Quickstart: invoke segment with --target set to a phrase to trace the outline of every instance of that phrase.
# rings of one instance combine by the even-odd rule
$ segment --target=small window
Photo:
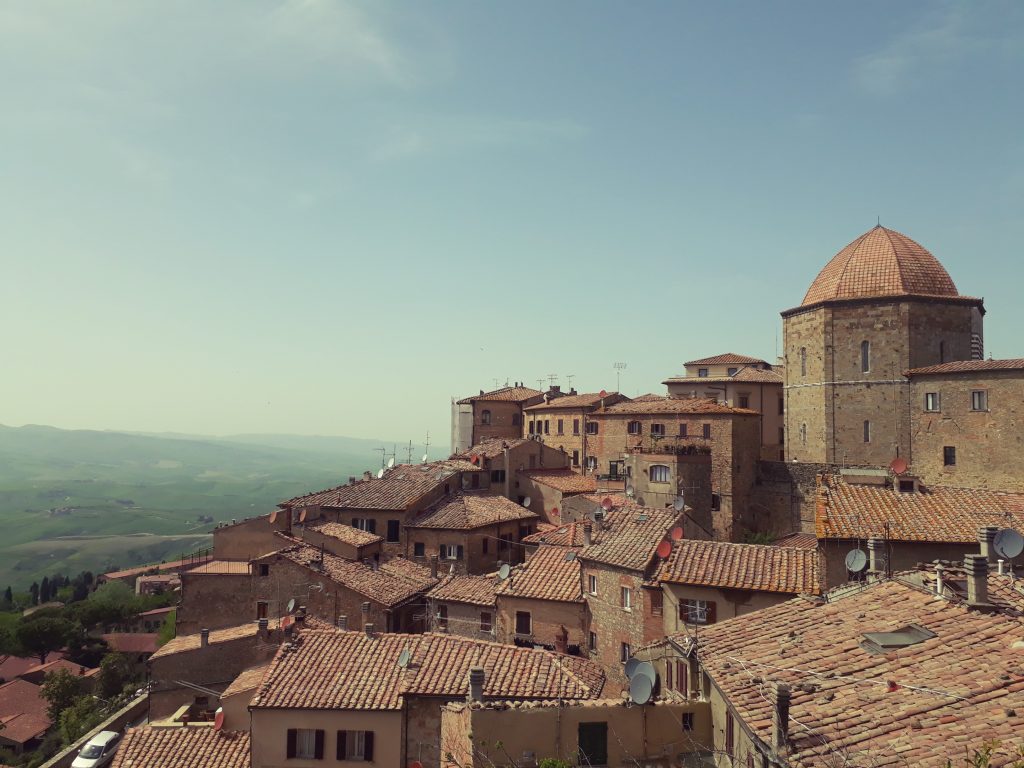
[[[572,464],[575,468],[579,466],[579,450],[573,450],[572,455]]]
[[[650,482],[666,483],[670,482],[670,468],[666,465],[652,465],[649,470]]]
[[[925,393],[925,411],[935,412],[940,410],[940,402],[939,393],[933,392]]]
[[[588,456],[586,460],[586,469],[592,470],[596,469],[597,465],[597,458],[594,456]]]
[[[532,419],[528,424],[528,431],[530,435],[534,434],[535,430],[535,423]]]
[[[481,538],[482,544],[482,554],[488,554],[489,550],[489,538],[485,536]]]
[[[561,435],[564,434],[564,419],[557,419],[557,434]]]
[[[588,637],[588,648],[590,652],[596,652],[598,647],[598,639],[596,633],[590,630]]]
[[[620,600],[622,608],[627,611],[631,611],[632,607],[632,599],[631,601],[632,591],[630,587],[621,587],[620,592]]]
[[[729,756],[733,756],[735,752],[735,720],[731,711],[727,711],[726,715],[725,734],[725,751]]]
[[[738,395],[738,407],[746,409],[749,408],[749,395]]]
[[[784,415],[784,397],[779,396],[778,401],[778,407],[777,411],[778,415]]]
[[[684,422],[679,423],[679,437],[683,437],[683,438],[687,437],[688,429],[688,425]]]
[[[588,421],[586,424],[586,434],[590,435],[594,435],[598,434],[598,430],[599,426],[597,421]]]
[[[807,373],[807,357],[806,348],[802,347],[800,350],[800,358],[801,376],[806,377]]]
[[[694,731],[694,712],[686,712],[681,714],[681,723],[683,731]]]
[[[549,435],[550,431],[550,420],[546,419],[544,421],[544,433]]]
[[[257,601],[257,619],[263,619],[268,618],[269,610],[269,605],[267,601]]]
[[[707,423],[702,425],[702,433],[703,439],[711,439],[712,435],[711,424]]]
[[[720,494],[716,493],[712,493],[711,500],[711,511],[720,511],[721,507],[721,499]]]
[[[491,412],[488,410],[483,410],[481,413],[481,425],[491,425]]]
[[[642,427],[640,421],[630,421],[627,425],[627,430],[628,434],[633,435],[638,435],[642,434]]]
[[[448,628],[448,611],[446,605],[439,605],[437,608],[436,618],[438,628],[445,630]]]
[[[573,420],[573,435],[580,435],[580,421],[578,418]]]
[[[956,448],[953,446],[945,446],[943,449],[943,461],[945,467],[956,466]]]
[[[425,542],[415,542],[413,546],[413,551],[414,557],[425,557]]]
[[[863,442],[868,444],[871,440],[871,425],[869,420],[865,420],[863,423]]]
[[[502,469],[496,470],[491,470],[490,475],[490,479],[491,483],[504,483],[506,478],[506,470]]]
[[[372,762],[374,758],[374,731],[337,731],[337,739],[336,760],[341,761],[359,761]]]
[[[269,564],[259,564],[259,576],[264,577],[269,576]]]
[[[800,429],[800,440],[802,445],[807,445],[807,423],[802,423]]]
[[[400,541],[400,520],[387,520],[387,532],[386,541],[390,543],[396,543]]]
[[[785,432],[784,427],[778,427],[778,442],[780,445],[784,443]]]
[[[589,594],[597,596],[598,591],[598,581],[596,575],[590,574],[588,577],[588,590]]]
[[[530,612],[520,611],[515,612],[515,628],[516,634],[523,635],[530,635],[532,632],[532,622]]]
[[[622,642],[620,648],[620,663],[624,664],[632,657],[631,646],[629,643]]]
[[[727,370],[727,374],[730,378],[731,377],[735,376],[739,368],[735,367],[729,367]]]
[[[287,757],[302,759],[323,759],[324,731],[319,729],[287,729]]]
[[[680,600],[679,607],[679,619],[685,623],[701,625],[714,623],[715,619],[715,602],[709,601],[692,599]]]
[[[939,341],[939,362],[942,363],[946,362],[945,357],[945,346],[944,341]]]
[[[866,340],[861,342],[860,351],[860,358],[861,372],[866,373],[870,371],[870,342]]]
[[[651,615],[656,616],[661,616],[663,613],[663,593],[659,590],[653,590],[649,592],[649,600]]]
[[[698,377],[708,377],[709,373],[709,369],[707,368],[699,368],[698,371]]]
[[[657,437],[664,437],[665,433],[665,428],[664,424],[658,423],[652,423],[650,429],[651,435]]]
[[[491,612],[484,611],[480,613],[480,631],[486,633],[491,633],[493,626],[492,616]]]
[[[987,390],[975,390],[971,392],[971,410],[976,411],[988,411],[988,405]]]

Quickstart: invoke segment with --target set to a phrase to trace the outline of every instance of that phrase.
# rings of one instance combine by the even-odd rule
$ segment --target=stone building
[[[517,471],[516,476],[517,489],[523,496],[523,504],[526,498],[530,499],[530,508],[540,514],[542,519],[553,525],[561,522],[564,501],[572,497],[596,492],[598,488],[597,478],[593,475],[581,474],[571,469],[528,469]]]
[[[510,439],[522,436],[522,426],[524,422],[524,408],[542,402],[545,396],[544,392],[527,387],[518,382],[513,386],[507,386],[488,392],[480,390],[479,394],[452,402],[452,422],[451,453],[460,453],[487,438]],[[558,387],[551,387],[548,397],[559,397],[561,393]]]
[[[496,596],[500,583],[497,574],[477,575],[449,574],[427,593],[427,631],[447,633],[475,639],[495,640]]]
[[[587,458],[591,453],[588,443],[588,434],[593,434],[594,427],[589,418],[594,410],[630,399],[621,394],[605,392],[578,394],[573,390],[561,397],[551,399],[546,396],[544,402],[524,408],[524,421],[522,433],[524,437],[535,436],[548,445],[563,451],[569,458],[570,465],[576,469],[587,466]]]
[[[910,459],[912,426],[910,385],[902,372],[911,369],[982,357],[984,301],[959,294],[950,276],[934,256],[907,236],[878,225],[842,249],[821,271],[808,290],[800,306],[782,312],[785,354],[786,456],[789,461],[846,465],[886,466],[897,456]]]
[[[468,462],[481,470],[477,480],[472,479],[467,489],[481,492],[500,495],[517,502],[522,503],[528,494],[518,475],[521,471],[538,469],[543,470],[563,470],[569,467],[569,458],[563,450],[545,444],[542,440],[520,437],[508,439],[488,438],[472,446],[463,453],[453,455],[451,459]]]

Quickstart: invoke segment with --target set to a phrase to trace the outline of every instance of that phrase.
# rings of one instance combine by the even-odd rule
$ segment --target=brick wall
[[[253,594],[253,578],[248,574],[210,574],[186,572],[182,574],[182,585],[180,602],[176,614],[176,633],[180,635],[197,633],[201,628],[216,629],[238,625],[257,620],[256,600]]]
[[[651,629],[647,618],[653,617],[651,595],[643,586],[643,579],[636,573],[584,560],[582,564],[585,595],[590,615],[590,629],[597,637],[597,650],[589,653],[590,658],[601,665],[607,676],[606,695],[615,696],[619,687],[627,684],[621,657],[623,643],[628,644],[634,651],[646,643]],[[622,607],[622,587],[630,589],[631,605],[629,611]],[[589,588],[590,575],[597,576],[597,595],[590,593]]]
[[[589,622],[586,605],[582,603],[550,601],[500,595],[497,599],[497,614],[496,637],[499,642],[512,644],[516,639],[533,642],[553,649],[556,636],[564,625],[568,633],[568,644],[585,650]],[[532,622],[532,634],[528,636],[518,636],[515,631],[515,615],[517,611],[530,611]]]
[[[759,531],[780,535],[796,532],[815,533],[816,485],[816,476],[828,470],[827,464],[773,462],[762,461],[758,464],[754,487],[752,491],[751,510],[754,517],[754,528]]]
[[[428,603],[428,631],[445,633],[480,640],[495,641],[496,611],[495,606],[483,606],[451,601],[442,601],[430,599]],[[481,613],[489,613],[491,630],[487,631],[481,630]],[[442,605],[447,611],[447,627],[438,618],[438,609]]]
[[[456,573],[482,574],[495,572],[501,563],[516,564],[524,561],[525,551],[522,545],[518,544],[522,537],[536,530],[536,522],[531,519],[488,526],[468,531],[425,528],[407,528],[407,543],[406,556],[413,561],[428,566],[431,557],[439,556],[439,545],[463,545],[464,557],[460,560],[440,559],[441,573],[447,573],[453,565]],[[424,556],[415,556],[416,544],[423,544]],[[502,539],[511,543],[503,545]]]
[[[473,407],[473,445],[477,444],[486,438],[500,438],[513,439],[521,436],[522,431],[523,411],[522,405],[518,403],[498,401],[491,402],[474,402]],[[490,424],[484,424],[484,411],[490,411]]]
[[[268,515],[248,519],[232,525],[225,525],[215,528],[213,532],[214,558],[221,560],[249,560],[280,548],[280,540],[274,535],[275,531],[285,531],[288,527],[288,514],[281,512],[276,515],[275,523],[270,523]]]

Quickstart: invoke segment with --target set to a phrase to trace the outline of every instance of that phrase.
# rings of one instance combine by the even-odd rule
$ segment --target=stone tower
[[[931,253],[904,235],[878,225],[842,249],[817,275],[800,306],[783,312],[785,363],[785,453],[788,461],[885,467],[897,455],[910,461],[910,386],[903,374],[909,368],[983,357],[983,299],[961,296],[948,273]]]

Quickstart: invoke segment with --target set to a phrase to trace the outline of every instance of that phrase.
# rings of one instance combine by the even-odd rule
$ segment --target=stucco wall
[[[301,709],[252,709],[251,751],[253,768],[322,768],[326,766],[366,766],[366,762],[340,761],[336,760],[337,730],[374,731],[374,765],[387,766],[403,766],[402,712],[396,711],[309,710]],[[321,729],[325,731],[324,748],[324,760],[287,759],[287,732],[289,728],[302,729]]]

